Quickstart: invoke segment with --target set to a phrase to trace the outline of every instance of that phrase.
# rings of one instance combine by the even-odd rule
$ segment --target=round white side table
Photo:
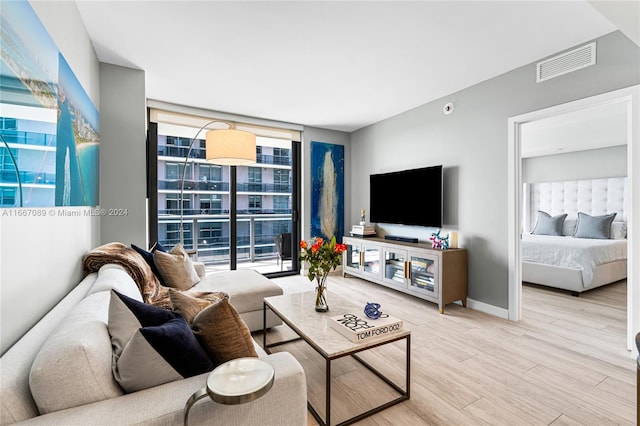
[[[231,405],[246,403],[259,398],[269,391],[273,384],[275,374],[273,366],[265,361],[254,357],[246,357],[228,361],[215,368],[209,375],[206,382],[206,387],[195,392],[186,402],[184,412],[184,426],[188,426],[188,417],[191,407],[199,400],[208,395],[214,401],[222,404]]]

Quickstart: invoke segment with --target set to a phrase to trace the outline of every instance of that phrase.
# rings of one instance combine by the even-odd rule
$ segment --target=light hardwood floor
[[[360,425],[636,425],[636,362],[625,348],[626,304],[626,282],[621,282],[574,297],[567,293],[526,285],[523,289],[523,320],[519,322],[508,321],[454,304],[447,305],[444,315],[439,314],[437,305],[355,278],[337,275],[329,277],[329,298],[334,293],[363,305],[367,302],[379,302],[384,310],[404,320],[406,328],[412,331],[411,354],[411,399],[361,421]],[[338,422],[393,395],[384,385],[350,358],[343,358],[332,367],[334,383],[332,419]],[[280,347],[293,353],[305,369],[310,390],[308,395],[319,408],[324,406],[323,360],[301,341]],[[390,345],[368,352],[366,358],[399,383],[404,383],[403,345]],[[312,288],[304,276],[275,279],[287,291],[299,291]],[[280,338],[291,333],[282,326],[269,332],[269,338]],[[308,426],[317,424],[309,414]]]

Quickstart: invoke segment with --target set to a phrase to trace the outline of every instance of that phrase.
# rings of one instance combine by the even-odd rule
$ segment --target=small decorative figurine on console
[[[360,223],[358,224],[362,225],[364,225],[366,224],[366,220],[365,209],[363,209],[361,210]]]
[[[377,303],[367,303],[364,309],[364,312],[366,316],[372,319],[377,319],[383,314],[380,310],[381,305]]]
[[[441,237],[440,235],[440,231],[439,229],[437,233],[432,233],[430,238],[429,238],[432,243],[432,248],[435,249],[440,249],[445,250],[449,249],[449,234],[445,237]]]

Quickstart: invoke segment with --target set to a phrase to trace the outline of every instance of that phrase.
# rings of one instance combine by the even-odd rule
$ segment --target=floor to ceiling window
[[[278,256],[277,235],[285,233],[292,234],[290,251],[297,252],[297,246],[292,244],[299,239],[300,232],[297,220],[300,198],[296,178],[299,174],[300,131],[296,129],[284,129],[234,121],[236,128],[249,131],[257,135],[256,163],[248,166],[223,166],[207,163],[205,157],[205,131],[201,131],[194,143],[185,169],[185,159],[192,140],[199,128],[213,118],[196,117],[152,109],[149,115],[149,158],[150,240],[170,248],[181,242],[194,258],[204,263],[210,271],[229,269],[252,268],[267,275],[299,272],[299,266],[295,255],[284,261]],[[213,127],[228,128],[224,123],[213,123]],[[235,226],[231,226],[231,217],[235,217]],[[182,174],[186,177],[182,186]]]

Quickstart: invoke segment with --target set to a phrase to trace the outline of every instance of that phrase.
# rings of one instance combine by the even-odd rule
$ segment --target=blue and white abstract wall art
[[[336,236],[338,242],[341,242],[344,234],[344,146],[335,144],[311,141],[311,237],[322,237],[326,239]]]

